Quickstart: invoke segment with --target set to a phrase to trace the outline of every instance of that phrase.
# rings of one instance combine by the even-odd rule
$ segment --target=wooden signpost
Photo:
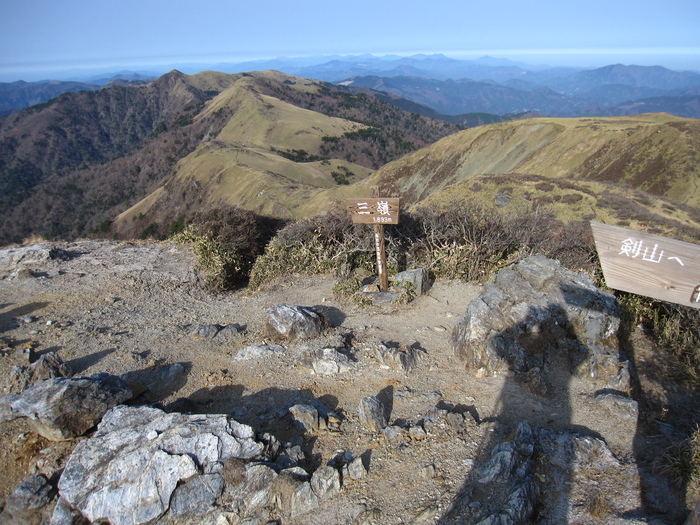
[[[370,190],[371,197],[363,199],[347,199],[347,204],[353,223],[374,224],[375,249],[376,249],[380,291],[384,292],[388,291],[388,275],[386,267],[386,256],[384,234],[384,224],[398,224],[400,203],[398,198],[379,198],[379,186],[372,186]]]
[[[700,309],[700,246],[656,235],[648,234],[595,222],[591,222],[592,229],[606,284],[612,288]]]

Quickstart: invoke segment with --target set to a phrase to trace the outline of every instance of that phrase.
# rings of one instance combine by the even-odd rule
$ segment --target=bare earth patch
[[[103,372],[116,375],[159,365],[181,363],[187,376],[167,391],[149,394],[143,401],[182,411],[227,414],[261,432],[269,432],[286,441],[299,442],[308,456],[307,467],[314,469],[347,452],[361,457],[369,475],[345,484],[344,489],[312,513],[299,517],[298,523],[432,523],[441,518],[449,521],[449,510],[488,446],[512,432],[519,418],[557,430],[559,424],[586,426],[601,434],[618,458],[632,458],[635,430],[597,419],[590,407],[592,401],[573,380],[569,400],[553,400],[537,406],[519,406],[517,396],[505,388],[507,377],[473,377],[452,354],[451,331],[481,287],[461,282],[436,282],[427,294],[406,305],[361,307],[336,300],[332,290],[337,280],[330,276],[304,277],[290,276],[254,293],[243,290],[215,297],[199,287],[191,253],[173,245],[84,241],[60,246],[50,259],[40,249],[0,254],[0,336],[9,344],[0,357],[0,385],[4,385],[14,365],[27,364],[21,349],[31,347],[36,355],[55,350],[77,376]],[[35,473],[58,475],[77,440],[54,443],[36,435],[24,420],[0,424],[0,502],[26,478]],[[313,340],[277,341],[268,338],[265,308],[283,303],[315,307],[328,318],[329,329]],[[358,404],[365,396],[377,396],[385,407],[390,423],[407,429],[420,423],[426,435],[405,433],[395,441],[361,426],[358,416]],[[340,415],[340,430],[326,429],[301,437],[287,411],[293,404],[320,404]],[[308,364],[309,351],[329,346],[346,348],[354,369],[331,375],[315,374]],[[422,357],[411,373],[383,365],[377,350],[379,344],[413,346]],[[270,342],[283,345],[285,352],[247,360],[234,359],[241,348]],[[434,426],[430,416],[435,407],[460,407],[466,416],[462,429],[439,420]],[[212,338],[194,334],[200,327],[236,325],[242,332],[220,333]],[[654,410],[676,411],[669,403],[677,391],[656,391]],[[650,366],[651,352],[647,339],[637,333],[634,343]],[[607,502],[597,495],[590,512],[605,514]],[[564,421],[560,405],[570,406]]]

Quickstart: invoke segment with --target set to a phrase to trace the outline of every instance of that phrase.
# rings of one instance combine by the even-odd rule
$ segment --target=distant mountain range
[[[113,85],[100,90],[68,93],[0,119],[0,244],[17,241],[32,234],[53,238],[69,238],[99,231],[135,238],[144,230],[163,235],[174,220],[190,211],[224,205],[240,205],[261,213],[290,218],[300,217],[328,202],[311,199],[318,188],[346,187],[367,177],[383,164],[460,130],[456,125],[410,113],[369,94],[353,92],[343,87],[272,72],[231,74],[205,72],[189,76],[175,70],[144,86]],[[118,215],[126,219],[109,226]],[[121,213],[138,203],[129,213]]]
[[[100,77],[93,79],[89,82],[65,81],[55,81],[31,82],[18,81],[10,83],[0,83],[0,117],[7,115],[26,107],[42,103],[57,97],[64,93],[82,91],[91,91],[115,85],[141,85],[149,82],[154,79],[133,73],[125,73],[108,77]]]
[[[439,55],[416,55],[409,57],[360,56],[295,59],[284,58],[235,64],[217,64],[211,67],[226,74],[274,69],[292,75],[356,87],[369,87],[424,106],[436,112],[433,116],[468,126],[481,122],[498,121],[492,116],[480,121],[460,115],[474,113],[498,115],[525,113],[564,117],[629,115],[650,112],[665,112],[683,117],[700,118],[700,73],[676,71],[657,66],[611,65],[594,69],[536,66],[489,57],[472,60],[458,60]],[[133,84],[146,82],[157,76],[124,71],[115,75],[84,78],[80,81],[0,84],[0,117],[21,108],[48,100],[64,92],[97,89],[115,82]],[[181,69],[196,72],[204,65],[193,65]],[[409,110],[405,103],[394,99],[396,104]],[[426,109],[416,108],[423,115]]]

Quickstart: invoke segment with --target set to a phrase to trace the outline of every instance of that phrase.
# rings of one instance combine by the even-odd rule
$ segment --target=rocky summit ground
[[[585,429],[604,443],[606,452],[569,474],[567,502],[572,523],[681,523],[687,514],[685,501],[653,472],[651,458],[671,442],[658,428],[673,434],[675,421],[688,420],[698,401],[684,389],[666,384],[665,364],[640,329],[632,335],[641,391],[639,420],[659,422],[661,409],[667,425],[647,428],[616,417],[599,417],[589,384],[572,378],[568,399],[545,397],[537,403],[520,406],[518,390],[509,387],[509,375],[468,374],[452,349],[451,332],[482,287],[457,281],[435,282],[427,293],[406,304],[359,306],[333,296],[334,277],[284,277],[255,292],[244,290],[213,296],[202,287],[189,249],[171,244],[83,241],[72,243],[45,243],[0,251],[0,335],[3,341],[0,362],[0,386],[8,381],[13,367],[27,363],[27,357],[55,351],[77,377],[103,372],[115,375],[179,363],[186,371],[179,380],[136,400],[180,412],[227,414],[261,432],[269,432],[282,441],[300,444],[307,456],[301,465],[310,472],[340,457],[361,457],[368,474],[361,479],[345,480],[342,490],[309,513],[286,519],[282,523],[415,523],[459,523],[464,509],[477,511],[489,496],[472,492],[473,475],[496,444],[511,439],[522,420],[541,433]],[[40,472],[57,479],[76,444],[90,435],[67,441],[50,441],[36,434],[25,418],[0,424],[0,502],[28,476]],[[273,340],[266,328],[268,307],[284,303],[313,307],[324,315],[329,325],[319,337],[291,341]],[[301,435],[288,410],[297,403],[323,407],[336,414],[339,423]],[[395,435],[371,430],[360,419],[358,404],[369,395],[381,400]],[[309,353],[327,346],[342,349],[350,364],[331,374],[312,369]],[[415,367],[408,371],[382,358],[382,348],[410,348],[419,358]],[[236,359],[241,348],[275,342],[285,351],[247,359]],[[542,486],[547,486],[546,474],[538,473]],[[602,457],[610,463],[596,471]],[[464,416],[458,421],[448,416],[456,412]]]

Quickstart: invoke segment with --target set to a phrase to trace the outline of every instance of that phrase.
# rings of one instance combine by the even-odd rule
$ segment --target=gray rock
[[[399,348],[391,347],[382,344],[376,346],[376,352],[377,356],[384,366],[395,369],[401,369],[407,372],[412,371],[417,365],[422,356],[422,352],[412,346],[402,345]]]
[[[312,308],[308,307],[286,304],[280,304],[266,309],[269,315],[268,320],[268,325],[274,333],[282,337],[290,339],[295,338],[308,338],[320,334],[324,327],[324,320],[319,313]]]
[[[344,480],[348,478],[355,480],[363,479],[366,476],[367,472],[362,461],[361,457],[356,457],[351,460],[345,465],[343,467],[343,476]]]
[[[290,509],[292,517],[295,517],[311,511],[318,507],[319,503],[319,499],[311,488],[310,482],[304,482],[297,487],[292,494],[291,497]]]
[[[317,409],[312,406],[303,404],[298,404],[289,408],[289,411],[293,418],[298,429],[305,433],[312,433],[318,431],[319,427],[319,415]]]
[[[359,415],[360,421],[365,427],[374,432],[382,431],[387,425],[387,419],[385,415],[385,410],[383,404],[374,396],[368,396],[360,400],[359,407]]]
[[[96,425],[109,409],[133,397],[132,391],[122,379],[108,374],[96,374],[88,377],[76,378],[58,378],[45,381],[29,388],[20,394],[8,396],[0,400],[0,418],[4,421],[26,416],[30,423],[38,433],[52,441],[59,441],[78,437]]]
[[[623,420],[627,420],[632,421],[636,425],[639,410],[637,401],[630,398],[621,396],[613,393],[603,393],[596,396],[596,402],[605,407],[613,417]]]
[[[246,327],[236,323],[225,325],[216,336],[217,341],[225,342],[238,339],[242,337],[243,331],[245,333]]]
[[[254,514],[258,511],[272,502],[272,496],[271,491],[273,483],[277,476],[276,472],[268,466],[261,464],[249,464],[245,465],[243,481],[234,486],[227,486],[226,492],[222,501],[225,506],[237,509],[240,516],[249,516]]]
[[[311,366],[316,374],[328,375],[346,372],[354,369],[355,366],[348,357],[332,347],[327,347],[311,351]]]
[[[496,196],[494,202],[495,205],[499,207],[504,207],[508,205],[511,201],[513,197],[510,195],[499,191]]]
[[[394,441],[402,437],[403,437],[403,430],[401,427],[392,425],[393,426],[387,426],[383,429],[383,433],[386,438],[391,441]]]
[[[419,425],[413,425],[408,429],[408,434],[411,440],[419,441],[424,439],[427,437],[427,433],[423,427]]]
[[[207,325],[201,325],[191,334],[195,337],[209,339],[213,339],[221,331],[223,327],[218,324],[209,324]]]
[[[79,442],[69,459],[59,482],[60,496],[92,522],[100,520],[116,524],[137,524],[153,522],[169,510],[174,491],[188,479],[187,485],[194,482],[192,477],[202,474],[215,474],[227,460],[238,457],[242,460],[263,459],[265,446],[255,440],[253,429],[223,415],[214,414],[192,415],[174,413],[169,414],[155,408],[118,406],[107,412],[92,438]],[[184,514],[205,511],[210,495],[218,492],[218,479],[211,477],[188,488],[178,497],[177,510]]]
[[[170,513],[173,518],[193,518],[205,516],[214,509],[214,504],[222,493],[224,486],[224,481],[221,474],[202,474],[204,475],[195,476],[180,485],[174,491],[170,503]]]
[[[56,352],[48,352],[42,355],[34,362],[29,365],[17,366],[12,369],[4,390],[6,394],[17,394],[32,386],[46,380],[61,377],[68,377],[71,375],[69,367],[62,361]]]
[[[374,305],[381,305],[390,304],[402,300],[405,294],[398,292],[366,292],[362,291],[362,296],[367,299],[371,300]]]
[[[494,482],[501,483],[515,480],[520,481],[529,473],[530,462],[534,449],[534,439],[532,431],[527,422],[523,422],[518,426],[514,440],[501,443],[494,448],[489,459],[480,470],[479,483],[485,484]]]
[[[316,470],[313,474],[311,480],[311,488],[318,498],[320,500],[324,500],[329,498],[340,491],[341,485],[339,472],[334,468],[327,465]]]
[[[265,345],[254,345],[248,346],[239,350],[234,359],[235,361],[248,360],[273,355],[282,354],[286,350],[282,346],[274,344],[269,344]]]
[[[56,490],[42,473],[24,480],[17,489],[6,498],[2,514],[0,516],[0,523],[5,524],[30,525],[39,525],[46,519],[45,512],[55,497]]]
[[[392,277],[392,281],[395,283],[407,283],[411,285],[416,295],[421,295],[427,292],[430,286],[429,277],[427,270],[423,268],[408,270],[398,273]]]
[[[546,378],[536,376],[546,369],[544,365],[564,355],[578,377],[604,380],[610,378],[619,389],[621,381],[630,376],[621,370],[628,368],[628,364],[619,362],[619,349],[615,336],[620,324],[620,311],[613,295],[597,289],[586,275],[568,270],[555,261],[539,255],[524,259],[512,267],[502,270],[495,276],[494,283],[485,287],[479,297],[468,305],[465,317],[457,323],[451,336],[454,352],[464,360],[468,369],[485,375],[510,370],[518,374],[531,374],[520,379],[539,395],[548,393]]]
[[[292,507],[292,495],[299,486],[308,481],[308,473],[299,467],[294,468],[282,470],[274,479],[271,484],[270,491],[270,500],[278,510],[289,512]]]
[[[49,521],[49,525],[80,525],[87,524],[87,522],[78,511],[72,508],[68,502],[64,499],[59,497]]]

